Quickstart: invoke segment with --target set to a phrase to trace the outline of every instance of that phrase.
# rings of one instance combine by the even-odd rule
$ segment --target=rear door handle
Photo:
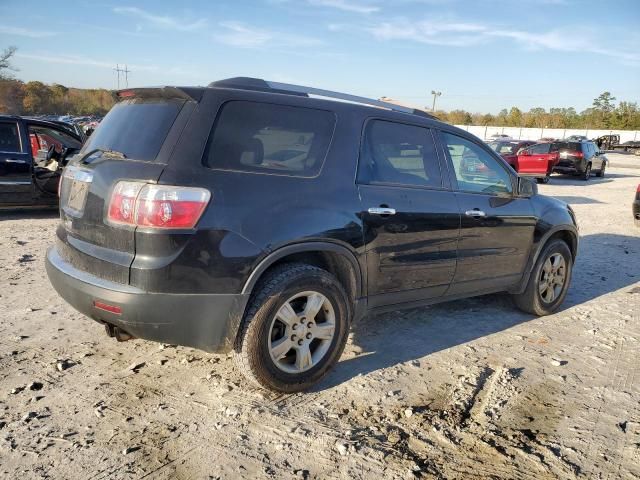
[[[465,212],[465,215],[468,216],[478,218],[482,218],[487,216],[485,212],[477,209],[473,209],[475,210],[469,210]]]
[[[377,215],[395,215],[397,211],[393,208],[383,207],[373,207],[368,209],[368,213],[370,214]]]
[[[13,159],[10,158],[5,160],[6,163],[13,163],[22,164],[26,164],[29,163],[25,160],[15,159]]]

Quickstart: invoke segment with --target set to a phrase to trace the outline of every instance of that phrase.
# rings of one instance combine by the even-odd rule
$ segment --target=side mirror
[[[522,177],[518,177],[518,196],[528,198],[532,197],[538,193],[538,189],[537,184],[533,181],[527,178]]]

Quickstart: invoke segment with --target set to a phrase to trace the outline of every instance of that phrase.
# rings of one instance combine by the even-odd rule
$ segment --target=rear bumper
[[[248,294],[174,294],[146,292],[138,288],[105,280],[77,269],[63,259],[54,247],[47,252],[46,269],[50,281],[60,296],[77,310],[98,322],[114,325],[135,337],[160,342],[183,345],[218,353],[228,352],[232,349],[243,313],[248,299]],[[116,314],[99,309],[94,306],[95,300],[121,308],[121,314]]]
[[[584,173],[586,164],[581,161],[574,162],[572,161],[561,160],[558,164],[554,165],[552,169],[553,172],[562,173]]]

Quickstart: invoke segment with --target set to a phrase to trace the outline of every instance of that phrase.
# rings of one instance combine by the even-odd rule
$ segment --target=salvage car
[[[598,177],[604,177],[607,164],[608,161],[606,157],[592,141],[584,140],[577,141],[564,141],[553,144],[559,153],[559,160],[553,168],[554,172],[579,176],[587,182],[595,170]]]
[[[516,159],[516,171],[522,176],[534,177],[539,183],[548,183],[549,179],[554,167],[558,164],[560,157],[558,150],[558,143],[539,143],[525,148],[518,152]]]
[[[527,147],[535,144],[537,142],[526,140],[504,140],[500,141],[488,142],[489,147],[491,148],[499,154],[517,171],[516,165],[518,152]]]
[[[517,175],[497,153],[471,134],[415,109],[346,94],[250,78],[234,78],[211,83],[208,87],[163,87],[130,89],[118,92],[119,100],[66,169],[61,184],[60,216],[55,245],[47,252],[46,267],[50,281],[61,296],[76,309],[105,326],[107,333],[121,340],[139,338],[193,347],[212,352],[231,352],[240,371],[256,385],[282,392],[301,391],[320,381],[341,356],[352,323],[368,313],[412,307],[496,292],[509,292],[520,309],[536,316],[556,312],[566,297],[578,248],[578,231],[574,213],[567,203],[538,194],[535,182]],[[489,175],[465,179],[461,169],[463,159],[482,164]]]
[[[14,116],[0,116],[0,207],[27,207],[56,206],[58,202],[58,186],[62,169],[69,159],[79,151],[82,146],[82,138],[73,130],[57,123]]]

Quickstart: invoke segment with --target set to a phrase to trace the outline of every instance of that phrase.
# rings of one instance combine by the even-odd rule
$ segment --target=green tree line
[[[42,82],[36,81],[24,82],[14,78],[13,72],[17,70],[11,65],[11,59],[18,48],[11,46],[0,53],[0,114],[29,115],[51,114],[90,115],[103,115],[113,106],[115,99],[112,91],[104,89],[88,89],[68,88],[59,84],[48,85]]]
[[[114,105],[114,96],[111,91],[103,89],[88,89],[68,88],[59,84],[48,85],[38,81],[23,82],[19,80],[9,79],[0,79],[0,113],[6,114],[25,115],[54,114],[62,115],[66,114],[73,115],[103,115]]]
[[[434,114],[442,120],[452,124],[461,125],[484,125],[514,127],[578,129],[607,129],[640,130],[640,109],[636,102],[620,101],[616,106],[615,99],[610,92],[604,92],[595,99],[591,107],[579,113],[573,107],[565,108],[552,108],[548,110],[538,107],[525,112],[514,106],[509,109],[503,109],[497,115],[477,113],[471,113],[464,110],[438,111]]]

